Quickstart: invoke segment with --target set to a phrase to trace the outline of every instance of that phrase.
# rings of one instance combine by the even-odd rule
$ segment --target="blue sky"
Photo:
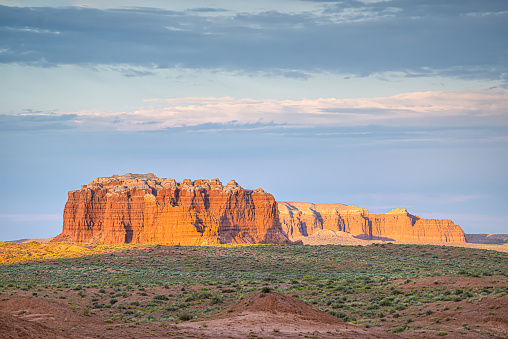
[[[102,175],[149,172],[176,180],[218,177],[226,182],[233,178],[246,188],[262,187],[280,200],[354,204],[377,214],[400,206],[421,217],[452,219],[468,233],[508,233],[508,39],[508,3],[504,0],[295,1],[136,1],[132,0],[64,1],[0,0],[0,240],[53,236],[60,233],[67,192]]]

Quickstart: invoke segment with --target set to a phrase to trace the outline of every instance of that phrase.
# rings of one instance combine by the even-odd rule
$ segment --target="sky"
[[[425,218],[451,219],[467,233],[508,233],[508,38],[508,2],[504,0],[340,0],[217,1],[103,0],[0,0],[0,241],[51,237],[60,233],[67,193],[98,177],[129,173],[153,173],[160,177],[177,179],[219,178],[224,182],[234,179],[244,188],[262,187],[280,201],[356,204],[376,214],[403,207],[413,214]]]

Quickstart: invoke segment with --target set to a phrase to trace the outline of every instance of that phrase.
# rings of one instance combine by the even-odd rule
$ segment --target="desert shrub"
[[[337,312],[336,312],[335,316],[345,321],[346,322],[348,322],[350,318],[349,317],[346,313],[339,311]]]
[[[269,287],[263,287],[261,290],[261,292],[266,293],[264,294],[269,293],[271,292],[271,288]]]
[[[182,321],[188,321],[192,319],[193,319],[193,315],[187,312],[183,312],[179,314],[178,315],[178,319]]]
[[[218,304],[223,302],[223,300],[219,297],[218,296],[214,296],[210,301],[210,305],[213,305]]]
[[[118,300],[114,298],[111,298],[110,301],[111,306],[112,305],[118,302]]]
[[[178,307],[173,305],[168,305],[170,306],[165,307],[165,310],[169,312],[172,312],[178,310]]]
[[[399,333],[404,332],[407,328],[407,326],[403,327],[398,327],[391,331],[394,333]]]

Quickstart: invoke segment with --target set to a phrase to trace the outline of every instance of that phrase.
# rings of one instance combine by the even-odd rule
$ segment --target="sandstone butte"
[[[456,243],[462,243],[466,242],[464,233],[460,226],[449,220],[427,219],[422,219],[417,216],[409,214],[405,208],[396,208],[385,214],[371,214],[364,208],[339,204],[319,204],[296,202],[278,202],[280,220],[283,229],[290,239],[296,239],[309,236],[323,229],[346,232],[361,239],[370,240],[379,240],[415,243],[451,242]]]
[[[213,245],[231,243],[291,244],[281,227],[277,206],[274,197],[260,188],[252,190],[243,189],[232,179],[225,187],[218,179],[193,181],[186,179],[179,183],[172,179],[159,178],[152,174],[128,174],[122,175],[114,175],[110,177],[100,177],[81,187],[81,189],[68,192],[68,199],[64,211],[63,232],[52,241],[120,243],[146,243],[196,245]]]

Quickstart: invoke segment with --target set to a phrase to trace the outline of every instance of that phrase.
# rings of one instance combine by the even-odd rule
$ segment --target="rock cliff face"
[[[406,209],[395,209],[385,214],[371,214],[364,208],[339,204],[319,204],[292,202],[278,202],[278,206],[281,224],[284,231],[290,239],[300,238],[310,236],[318,231],[323,229],[350,233],[358,238],[368,240],[381,240],[407,242],[452,242],[461,243],[465,242],[464,231],[450,220],[422,219],[408,213]]]
[[[274,244],[291,243],[283,232],[279,220],[277,205],[272,195],[260,189],[245,190],[232,179],[225,187],[218,179],[193,181],[186,179],[179,184],[173,179],[159,178],[152,174],[134,174],[130,174],[98,178],[83,186],[79,190],[69,191],[64,213],[63,232],[54,241],[120,243],[149,243],[195,245],[210,245],[230,243],[267,243]]]

